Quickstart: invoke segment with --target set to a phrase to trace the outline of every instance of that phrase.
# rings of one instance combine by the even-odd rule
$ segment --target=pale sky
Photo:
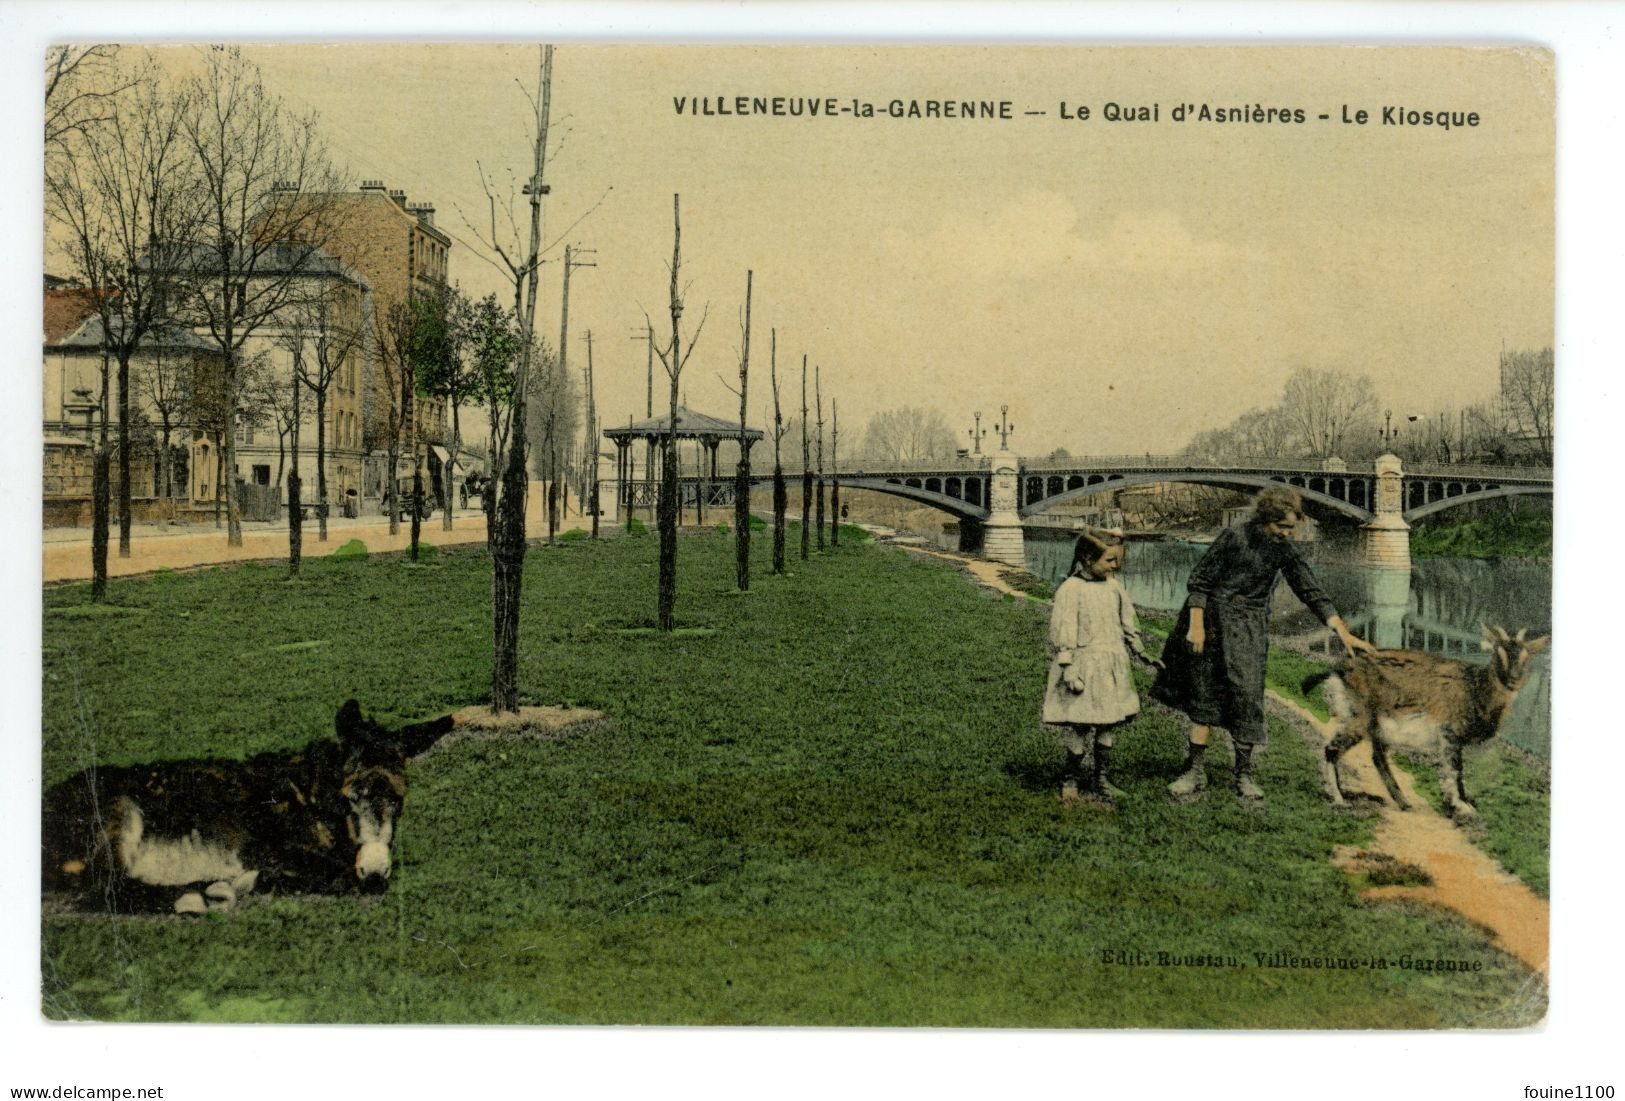
[[[580,368],[590,327],[602,419],[613,424],[644,413],[643,308],[663,329],[673,192],[682,193],[687,322],[712,311],[682,385],[689,404],[712,415],[735,416],[738,402],[718,378],[736,381],[745,270],[755,270],[752,423],[768,420],[768,329],[778,327],[781,369],[794,389],[803,351],[817,364],[850,432],[879,410],[909,404],[940,409],[961,436],[981,409],[984,427],[1008,403],[1019,452],[1168,451],[1252,406],[1273,403],[1287,374],[1300,365],[1368,371],[1396,416],[1459,406],[1494,390],[1498,351],[1553,342],[1554,110],[1552,59],[1544,51],[1418,49],[1097,49],[564,46],[554,55],[554,155],[543,237],[595,248],[598,267],[572,276],[570,363]],[[375,177],[437,207],[437,224],[455,236],[451,277],[478,293],[503,287],[461,215],[488,222],[476,164],[502,183],[526,176],[538,51],[532,45],[253,47],[269,86],[297,107],[314,108],[351,179]],[[883,112],[891,99],[1009,99],[1013,120],[700,117],[675,112],[673,98],[746,95],[868,100]],[[1303,108],[1304,125],[1172,121],[1179,104]],[[1382,126],[1383,106],[1478,112],[1477,128]],[[559,264],[545,267],[539,326],[558,339]],[[1107,122],[1106,103],[1159,108],[1157,122]],[[1089,121],[1062,121],[1061,102],[1091,109]],[[1365,126],[1341,123],[1343,105],[1371,113]]]

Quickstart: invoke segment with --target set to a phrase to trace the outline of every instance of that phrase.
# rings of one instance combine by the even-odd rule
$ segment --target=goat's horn
[[[1525,638],[1527,633],[1528,628],[1526,627],[1519,630],[1516,635],[1515,638],[1517,642],[1521,643],[1525,642]]]

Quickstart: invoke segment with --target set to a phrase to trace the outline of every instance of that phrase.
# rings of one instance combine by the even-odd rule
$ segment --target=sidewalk
[[[243,523],[243,545],[228,546],[225,528],[194,524],[184,525],[137,524],[132,527],[130,558],[119,558],[116,521],[112,526],[108,556],[109,577],[133,576],[165,568],[179,569],[253,559],[286,559],[290,550],[286,520]],[[370,551],[406,550],[410,544],[410,524],[402,523],[397,534],[391,538],[384,516],[354,518],[330,517],[328,542],[318,542],[318,523],[312,519],[303,524],[302,557],[324,557],[353,539],[361,539]],[[91,578],[91,530],[87,527],[44,529],[42,582],[87,581]],[[486,541],[485,513],[473,508],[455,510],[453,530],[445,532],[439,512],[421,523],[420,541],[439,546]]]

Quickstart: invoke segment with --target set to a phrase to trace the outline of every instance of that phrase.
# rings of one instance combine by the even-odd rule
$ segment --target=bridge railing
[[[1553,474],[1551,467],[1530,466],[1526,467],[1464,464],[1420,463],[1404,465],[1404,474],[1408,476],[1457,479],[1479,481],[1517,481],[1548,482],[1552,480]]]
[[[1375,469],[1373,461],[1331,461],[1319,458],[1243,457],[1225,461],[1178,455],[1142,453],[1071,457],[1063,460],[1023,460],[1022,473],[1030,476],[1108,471],[1131,472],[1165,470],[1250,472],[1302,476],[1374,476]],[[838,471],[826,463],[826,477],[917,477],[931,476],[952,477],[988,473],[988,455],[946,459],[897,460],[884,457],[840,458]],[[1404,476],[1488,481],[1551,482],[1552,468],[1417,462],[1403,465]],[[798,456],[786,456],[782,466],[787,477],[800,478],[803,469]],[[763,477],[771,472],[771,459],[764,463],[759,458],[752,463],[752,476]],[[732,480],[732,467],[719,469],[715,481]],[[683,470],[683,478],[703,478],[703,472]]]
[[[1316,457],[1292,458],[1278,456],[1242,457],[1225,460],[1198,458],[1185,455],[1139,453],[1098,456],[1076,456],[1061,460],[1029,461],[1024,467],[1025,472],[1039,474],[1102,470],[1164,470],[1264,471],[1296,474],[1369,475],[1375,471],[1371,461],[1355,462],[1331,461]]]

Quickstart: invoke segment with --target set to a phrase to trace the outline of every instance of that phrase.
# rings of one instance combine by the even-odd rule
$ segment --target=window
[[[254,485],[267,486],[270,484],[270,466],[266,464],[255,464],[252,469]]]

